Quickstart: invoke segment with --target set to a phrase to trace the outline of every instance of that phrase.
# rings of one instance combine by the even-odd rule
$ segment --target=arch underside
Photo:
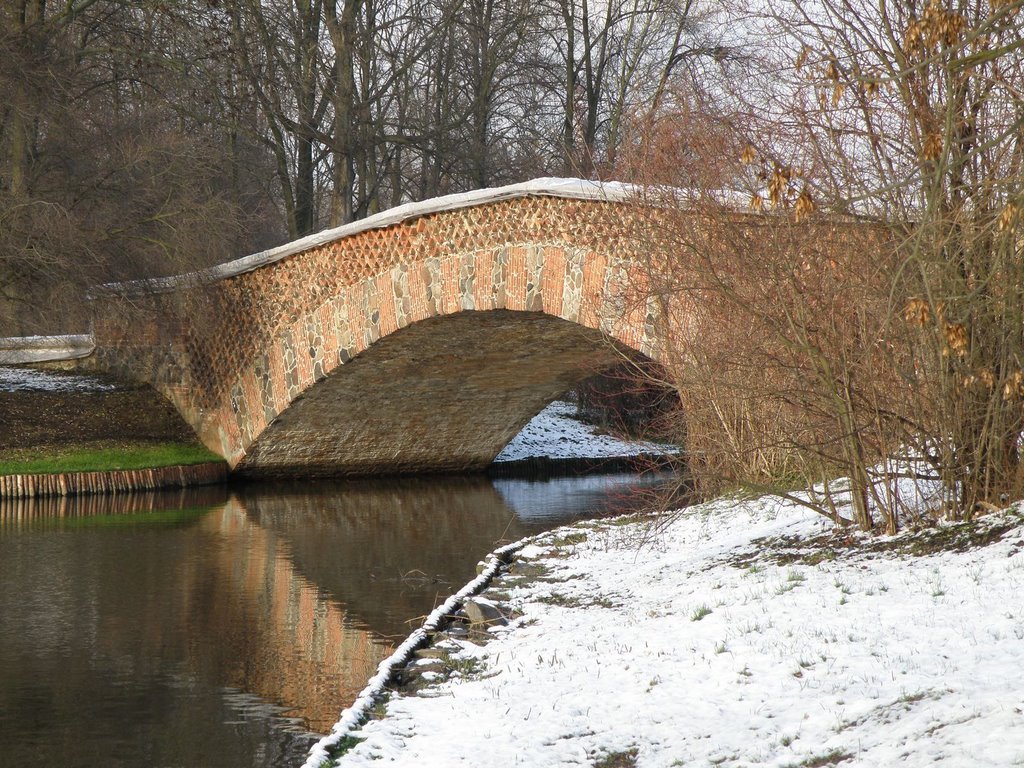
[[[443,317],[428,318],[388,335],[305,391],[258,436],[234,471],[249,476],[345,476],[479,470],[485,468],[516,433],[543,407],[582,379],[636,354],[599,331],[539,312],[491,310],[467,311]]]

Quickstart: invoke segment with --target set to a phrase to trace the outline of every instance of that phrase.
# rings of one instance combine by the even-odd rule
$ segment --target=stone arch
[[[419,263],[396,265],[386,272],[354,284],[289,324],[232,388],[233,414],[243,452],[233,463],[240,472],[259,474],[351,474],[478,469],[485,467],[531,416],[577,381],[621,360],[623,353],[656,356],[652,315],[645,304],[635,306],[627,296],[626,265],[590,249],[550,244],[528,244],[434,257]],[[497,382],[502,376],[509,378],[482,434],[480,387],[483,381]],[[374,369],[382,373],[389,368],[401,367],[404,384],[375,380]],[[415,382],[417,375],[446,383],[431,389]],[[442,372],[438,360],[449,357],[454,370]],[[447,395],[461,380],[464,391],[456,399]],[[416,401],[428,398],[433,408]],[[343,421],[326,427],[332,417]],[[382,403],[381,387],[389,388]]]

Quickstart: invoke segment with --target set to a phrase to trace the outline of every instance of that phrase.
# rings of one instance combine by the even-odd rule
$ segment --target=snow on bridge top
[[[539,178],[530,181],[498,187],[453,194],[401,205],[360,220],[313,234],[276,247],[245,256],[204,270],[174,276],[104,284],[90,289],[89,298],[114,295],[126,296],[173,291],[183,287],[226,279],[250,272],[293,255],[373,229],[382,229],[423,216],[525,197],[549,197],[610,202],[625,202],[641,198],[646,188],[620,182],[598,182],[572,178]]]

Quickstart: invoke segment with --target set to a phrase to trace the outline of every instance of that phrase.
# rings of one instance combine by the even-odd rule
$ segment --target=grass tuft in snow
[[[478,676],[482,673],[483,669],[479,660],[473,657],[454,655],[446,652],[441,654],[441,660],[445,668],[449,675],[456,675],[465,678],[470,678]]]
[[[594,768],[636,768],[639,751],[636,747],[623,751],[618,751],[608,752],[602,755],[592,764]]]
[[[853,758],[852,754],[836,749],[822,755],[808,758],[796,765],[800,768],[825,768],[828,766],[834,766]]]
[[[694,610],[690,617],[693,622],[701,621],[704,618],[713,612],[711,608],[705,604],[700,606]]]

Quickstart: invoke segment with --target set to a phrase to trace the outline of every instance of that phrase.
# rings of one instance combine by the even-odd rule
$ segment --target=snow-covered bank
[[[519,554],[520,583],[514,570],[491,590],[521,615],[483,647],[463,644],[467,672],[416,696],[393,696],[383,719],[369,722],[355,736],[364,739],[341,760],[343,766],[521,765],[726,766],[896,765],[1005,766],[1024,764],[1024,534],[1019,513],[1002,518],[1007,529],[996,543],[917,556],[895,549],[802,546],[794,541],[822,534],[829,524],[804,509],[768,501],[719,501],[692,510],[655,530],[643,522],[602,521],[547,533]]]
[[[556,459],[595,458],[607,458],[653,454],[675,453],[676,447],[651,442],[622,440],[606,434],[597,434],[597,428],[580,422],[575,418],[576,406],[565,401],[554,401],[530,421],[496,457],[495,463],[516,461],[534,457],[544,457]]]

